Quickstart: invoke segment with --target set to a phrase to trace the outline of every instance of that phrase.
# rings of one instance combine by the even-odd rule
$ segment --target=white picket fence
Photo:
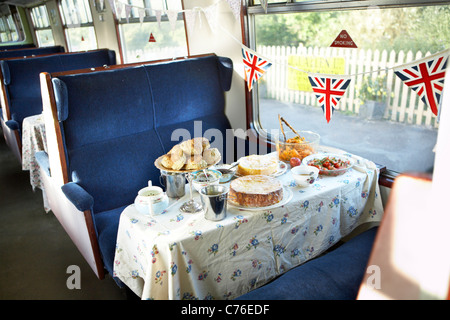
[[[438,122],[428,106],[423,103],[416,92],[407,87],[394,73],[392,69],[385,69],[401,65],[421,58],[430,54],[428,51],[425,55],[419,51],[415,55],[410,51],[405,54],[402,50],[398,53],[392,50],[389,54],[387,51],[338,48],[264,46],[258,46],[256,51],[261,55],[272,61],[272,65],[260,81],[260,85],[265,86],[266,98],[307,105],[318,106],[317,100],[313,92],[298,91],[288,89],[288,57],[292,55],[323,58],[340,57],[345,58],[345,70],[344,75],[352,75],[352,79],[346,93],[339,102],[338,109],[342,111],[348,111],[355,114],[359,113],[360,104],[356,88],[362,85],[364,73],[383,69],[380,73],[387,73],[387,88],[388,94],[386,111],[384,115],[385,119],[409,124],[413,124],[437,128]]]

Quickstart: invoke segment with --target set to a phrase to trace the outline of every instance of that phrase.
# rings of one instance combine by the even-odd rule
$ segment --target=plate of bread
[[[177,144],[167,153],[156,159],[155,165],[158,169],[170,172],[176,172],[185,173],[208,168],[218,163],[221,159],[221,154],[217,148],[211,148],[210,145],[209,140],[203,137],[197,137],[192,139],[183,141],[181,143]]]

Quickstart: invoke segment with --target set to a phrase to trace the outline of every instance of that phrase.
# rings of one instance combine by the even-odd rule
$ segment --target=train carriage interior
[[[449,0],[287,0],[0,0],[0,300],[231,300],[242,308],[221,310],[222,314],[276,314],[275,308],[268,310],[248,307],[280,300],[449,300],[450,276],[448,193],[450,142],[450,6]],[[200,312],[183,306],[173,312],[181,314]]]

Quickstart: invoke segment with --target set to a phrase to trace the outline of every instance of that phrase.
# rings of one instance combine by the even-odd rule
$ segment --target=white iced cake
[[[251,155],[243,157],[239,160],[239,166],[238,164],[237,174],[242,176],[249,175],[270,175],[276,172],[278,168],[278,159],[274,155],[271,154],[267,155]]]

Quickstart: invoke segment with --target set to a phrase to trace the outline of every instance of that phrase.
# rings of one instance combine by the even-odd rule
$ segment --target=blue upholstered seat
[[[14,44],[2,46],[0,49],[0,53],[2,51],[6,51],[23,49],[27,49],[36,48],[36,46],[32,43],[21,43],[17,44]]]
[[[113,276],[113,266],[116,247],[117,235],[118,227],[121,213],[127,206],[122,206],[117,208],[110,210],[97,213],[95,220],[96,228],[98,231],[97,238],[98,236],[98,242],[101,249],[104,264],[108,272]],[[118,284],[121,285],[123,284],[117,279],[115,279]]]
[[[372,247],[373,242],[378,228],[375,227],[355,237],[334,250],[295,268],[290,270],[269,283],[246,294],[238,298],[238,300],[352,300],[356,299],[361,282],[366,271],[367,264]]]
[[[3,110],[2,126],[7,143],[20,162],[21,160],[21,149],[22,123],[24,118],[42,113],[43,108],[42,103],[40,81],[40,72],[58,72],[110,65],[116,64],[115,52],[111,50],[102,49],[84,52],[53,54],[27,58],[0,60],[1,69],[5,91],[5,110]]]
[[[10,112],[12,120],[16,121],[21,133],[22,121],[26,117],[42,113],[42,102],[39,75],[42,72],[57,72],[116,64],[115,54],[114,51],[104,49],[87,52],[70,53],[58,55],[51,55],[39,57],[8,60],[2,60],[0,63]]]
[[[54,46],[35,48],[17,47],[16,49],[12,48],[9,49],[4,51],[0,51],[0,59],[12,58],[28,56],[33,56],[49,54],[60,53],[65,52],[65,51],[64,47],[57,45],[59,46]]]
[[[69,178],[71,182],[63,186],[63,191],[80,211],[91,210],[104,267],[112,275],[116,238],[120,214],[125,207],[133,203],[139,189],[146,187],[150,179],[154,185],[159,183],[160,170],[153,165],[156,159],[170,150],[174,145],[189,137],[173,135],[174,131],[188,133],[190,137],[201,136],[208,131],[225,133],[231,126],[224,112],[225,101],[224,92],[231,87],[232,66],[231,59],[213,56],[192,59],[112,69],[89,73],[64,75],[52,79],[54,87],[60,127],[62,134]],[[217,139],[221,146],[216,145],[223,153],[225,140]],[[200,130],[195,124],[201,124]]]

